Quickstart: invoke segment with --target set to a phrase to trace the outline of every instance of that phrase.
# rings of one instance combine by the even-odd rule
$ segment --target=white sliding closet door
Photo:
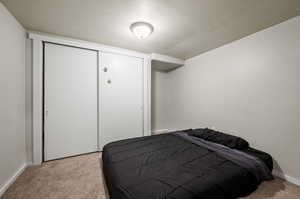
[[[99,125],[100,129],[100,151],[105,144],[113,141],[135,137],[143,136],[143,59],[134,57],[108,53],[104,53],[101,59],[100,82],[100,102],[100,121]]]
[[[97,151],[98,147],[98,70],[98,52],[90,50],[47,43],[45,43],[44,50],[44,139],[44,161]]]

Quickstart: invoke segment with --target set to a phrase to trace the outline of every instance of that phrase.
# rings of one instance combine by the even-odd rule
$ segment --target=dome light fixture
[[[154,28],[150,23],[144,22],[136,22],[132,24],[131,23],[130,29],[133,34],[139,39],[144,39],[149,36],[150,36],[152,32],[153,34]]]

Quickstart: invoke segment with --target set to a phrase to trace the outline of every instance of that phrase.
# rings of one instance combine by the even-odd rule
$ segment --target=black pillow
[[[244,149],[249,147],[249,143],[245,140],[242,138],[235,136],[231,135],[216,131],[211,129],[206,128],[204,129],[189,129],[184,132],[186,132],[190,135],[193,136],[198,137],[202,139],[220,144],[235,149]]]

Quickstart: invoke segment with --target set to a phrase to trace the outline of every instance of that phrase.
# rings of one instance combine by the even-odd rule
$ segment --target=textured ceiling
[[[149,53],[159,53],[181,58],[189,58],[209,50],[215,48],[296,16],[300,15],[300,0],[0,0],[27,29],[76,38],[139,51]],[[137,21],[147,21],[154,25],[154,34],[150,37],[144,40],[139,40],[134,37],[129,30],[130,24]]]

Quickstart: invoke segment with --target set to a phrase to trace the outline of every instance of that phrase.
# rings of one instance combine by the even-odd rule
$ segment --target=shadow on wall
[[[273,170],[273,173],[279,177],[285,180],[286,180],[284,174],[284,173],[278,162],[278,161],[273,158],[273,168],[274,166]]]

